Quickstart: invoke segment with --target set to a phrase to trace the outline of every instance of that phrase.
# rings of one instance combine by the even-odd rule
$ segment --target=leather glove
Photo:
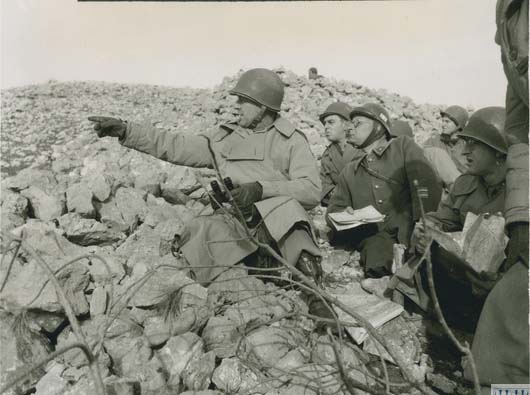
[[[240,209],[245,219],[249,218],[252,214],[252,208],[254,203],[262,199],[263,187],[257,182],[248,183],[242,184],[231,190],[231,192],[234,202]]]
[[[114,137],[123,138],[125,134],[127,126],[125,121],[116,118],[103,116],[89,116],[88,119],[89,121],[94,122],[94,129],[97,133],[98,137],[103,137],[107,136]]]
[[[528,223],[522,222],[515,222],[517,223],[510,224],[508,228],[508,233],[510,237],[507,248],[507,255],[506,270],[508,269],[520,260],[528,267],[529,247],[529,242]]]

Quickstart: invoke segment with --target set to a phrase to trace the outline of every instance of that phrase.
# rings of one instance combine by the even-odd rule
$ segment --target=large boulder
[[[63,312],[64,308],[57,296],[55,289],[51,282],[46,271],[33,259],[22,266],[18,259],[12,264],[15,266],[0,296],[0,305],[5,309],[13,311],[22,308],[26,309],[30,308],[50,312]],[[89,306],[84,292],[87,287],[89,282],[88,269],[80,263],[67,266],[56,275],[62,287],[76,314],[84,314],[88,312]]]
[[[66,238],[76,244],[84,246],[95,245],[109,245],[125,237],[125,234],[105,224],[92,219],[80,217],[82,216],[77,213],[68,213],[58,218],[59,225],[65,232]]]
[[[122,187],[117,190],[115,195],[108,201],[96,205],[99,216],[102,223],[107,224],[118,231],[127,232],[133,232],[136,228],[139,222],[143,222],[145,218],[147,208],[145,201],[146,196],[145,192],[132,188]]]

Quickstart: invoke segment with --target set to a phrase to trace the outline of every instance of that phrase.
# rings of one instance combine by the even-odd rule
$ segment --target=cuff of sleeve
[[[262,187],[263,191],[262,192],[262,199],[278,196],[280,195],[279,189],[276,183],[275,182],[267,181],[258,181],[258,182]]]
[[[129,122],[126,122],[126,129],[123,136],[122,137],[118,139],[119,143],[124,146],[129,147],[133,145],[134,137],[133,123]]]

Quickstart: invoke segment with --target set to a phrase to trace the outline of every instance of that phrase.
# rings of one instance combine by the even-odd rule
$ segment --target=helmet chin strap
[[[260,124],[264,117],[267,110],[267,107],[266,107],[262,105],[259,112],[252,122],[250,124],[248,127],[248,128],[253,130]]]

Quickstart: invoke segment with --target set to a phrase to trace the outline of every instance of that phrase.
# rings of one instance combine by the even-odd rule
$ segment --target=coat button
[[[380,204],[384,203],[383,202],[383,200],[379,199],[378,202]]]
[[[368,158],[368,162],[372,162],[374,160],[372,158]]]
[[[379,189],[379,185],[374,185],[374,187],[375,189]]]

